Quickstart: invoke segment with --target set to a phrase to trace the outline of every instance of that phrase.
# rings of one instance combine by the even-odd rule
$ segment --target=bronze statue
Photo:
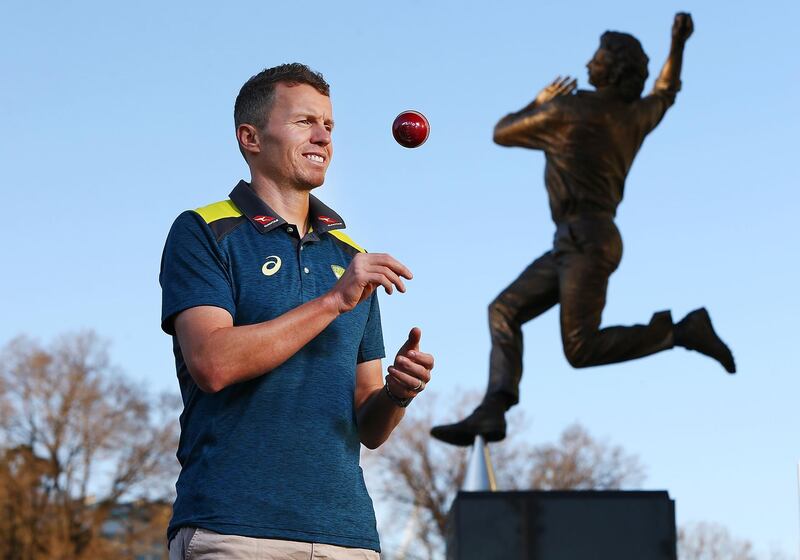
[[[706,309],[696,309],[675,325],[668,310],[654,313],[649,324],[600,328],[608,280],[622,258],[622,241],[614,220],[631,164],[645,137],[657,126],[681,88],[680,75],[685,43],[694,30],[690,13],[678,13],[673,20],[671,51],[650,95],[640,97],[648,74],[648,59],[637,39],[628,34],[608,31],[602,35],[599,48],[587,65],[589,78],[596,91],[576,91],[576,80],[559,77],[541,91],[530,105],[501,119],[494,129],[494,142],[503,146],[544,150],[546,157],[545,179],[552,216],[556,226],[553,249],[538,258],[488,306],[492,344],[489,383],[483,402],[462,422],[432,428],[432,436],[454,445],[470,445],[478,434],[490,442],[505,438],[505,411],[519,401],[519,384],[522,373],[522,325],[560,303],[560,320],[564,352],[572,367],[586,367],[632,360],[678,346],[700,352],[717,360],[730,374],[736,371],[731,352],[715,332]]]

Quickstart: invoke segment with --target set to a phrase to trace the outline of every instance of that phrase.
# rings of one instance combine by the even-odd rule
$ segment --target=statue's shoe
[[[487,443],[504,439],[506,434],[506,424],[504,412],[497,407],[492,407],[482,404],[476,408],[474,412],[462,421],[453,424],[436,426],[431,429],[431,435],[438,440],[457,446],[469,446],[473,444],[476,436],[481,435]]]
[[[731,351],[715,332],[708,313],[704,307],[691,312],[675,326],[675,340],[676,344],[701,353],[718,361],[728,373],[732,374],[736,372],[735,362]]]

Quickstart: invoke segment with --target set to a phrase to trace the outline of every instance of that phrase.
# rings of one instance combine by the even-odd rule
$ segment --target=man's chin
[[[320,178],[316,178],[298,181],[296,185],[298,189],[304,191],[308,192],[323,185],[324,183],[324,177]]]

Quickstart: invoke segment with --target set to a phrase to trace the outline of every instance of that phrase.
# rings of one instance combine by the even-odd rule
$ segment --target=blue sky
[[[681,95],[660,126],[646,141],[632,169],[617,219],[626,246],[622,264],[611,280],[604,325],[646,322],[653,311],[671,308],[676,318],[704,304],[735,353],[740,373],[731,378],[713,361],[680,349],[636,362],[574,371],[562,357],[556,311],[527,324],[522,402],[533,442],[552,440],[573,420],[637,454],[648,468],[647,488],[668,489],[677,503],[678,522],[717,521],[763,549],[798,550],[797,462],[800,456],[796,327],[798,266],[796,133],[800,128],[796,94],[800,85],[795,28],[800,12],[797,2],[499,2],[411,2],[388,5],[367,2],[291,8],[246,1],[233,8],[207,3],[7,2],[0,9],[0,177],[4,214],[0,227],[5,244],[0,342],[22,333],[46,339],[65,331],[91,327],[112,341],[112,356],[129,374],[151,388],[177,391],[168,337],[159,332],[160,293],[157,277],[161,248],[172,219],[183,210],[223,199],[247,170],[234,142],[232,104],[242,82],[264,67],[297,59],[323,72],[333,88],[336,153],[325,185],[316,193],[346,218],[351,236],[372,251],[391,252],[416,274],[407,294],[381,298],[387,351],[393,354],[413,324],[423,328],[423,346],[438,356],[432,390],[444,395],[485,387],[489,345],[485,307],[529,262],[547,250],[553,233],[542,180],[543,154],[492,145],[491,129],[501,116],[524,105],[556,75],[572,74],[586,88],[585,65],[606,28],[635,33],[650,57],[651,84],[666,56],[673,13],[683,10],[693,13],[696,30],[687,47]],[[410,107],[426,113],[433,127],[427,144],[416,150],[401,149],[389,135],[394,115]]]

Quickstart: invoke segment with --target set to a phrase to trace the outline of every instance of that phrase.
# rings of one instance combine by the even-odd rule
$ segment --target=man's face
[[[330,98],[320,93],[310,85],[304,84],[290,86],[279,82],[276,86],[275,96],[267,118],[267,123],[261,134],[261,153],[252,161],[261,173],[280,184],[292,185],[301,190],[310,190],[323,184],[333,151],[331,132],[333,128],[332,106]]]
[[[608,86],[609,81],[610,56],[607,49],[599,48],[586,66],[588,70],[589,78],[589,83],[597,88]]]

